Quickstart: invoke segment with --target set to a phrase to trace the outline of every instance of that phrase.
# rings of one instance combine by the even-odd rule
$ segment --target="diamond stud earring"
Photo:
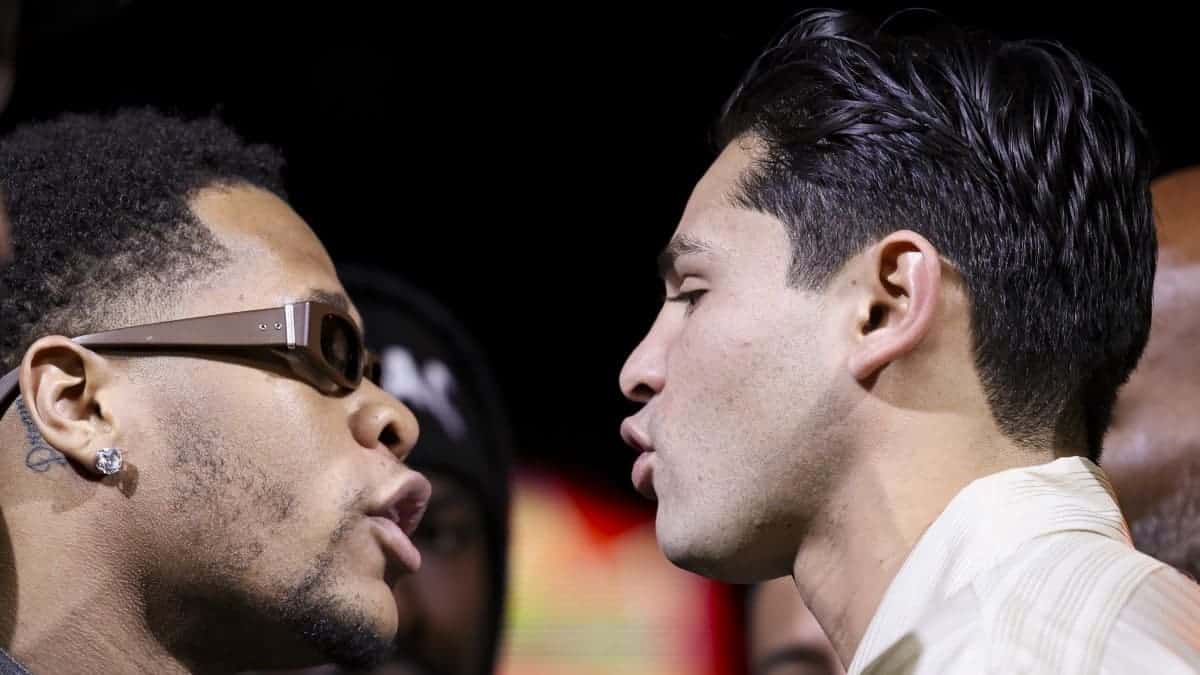
[[[118,473],[123,468],[123,458],[120,448],[103,448],[98,451],[95,462],[95,468],[101,473],[107,476]]]

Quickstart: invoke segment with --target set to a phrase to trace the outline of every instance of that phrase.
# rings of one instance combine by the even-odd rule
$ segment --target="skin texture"
[[[783,224],[771,216],[735,206],[731,197],[758,150],[754,138],[729,144],[697,185],[662,261],[667,300],[647,335],[629,357],[619,379],[625,395],[643,406],[621,426],[624,439],[641,453],[633,477],[640,490],[657,498],[656,530],[661,549],[674,564],[707,576],[746,584],[792,574],[802,596],[826,630],[844,663],[849,661],[885,589],[918,537],[957,492],[974,479],[1005,469],[1050,461],[1054,452],[1021,448],[997,428],[972,361],[969,313],[961,281],[925,237],[911,230],[897,230],[848,260],[821,291],[789,286],[790,244]]]
[[[368,382],[346,395],[325,395],[306,382],[269,370],[227,360],[186,355],[126,356],[89,351],[60,336],[46,336],[29,347],[21,367],[21,403],[0,420],[0,472],[7,487],[1,496],[0,566],[0,643],[35,672],[223,672],[261,666],[293,666],[336,658],[363,659],[388,648],[400,622],[390,588],[407,569],[385,544],[392,531],[370,514],[401,493],[421,502],[428,500],[428,481],[401,463],[417,438],[417,422],[407,407]],[[169,302],[138,302],[130,312],[143,322],[271,307],[316,296],[348,303],[324,248],[299,216],[276,196],[251,187],[205,188],[192,198],[191,208],[230,252],[227,267],[178,291]],[[97,449],[121,447],[128,466],[117,476],[101,480],[93,468]],[[411,503],[416,518],[423,504]]]

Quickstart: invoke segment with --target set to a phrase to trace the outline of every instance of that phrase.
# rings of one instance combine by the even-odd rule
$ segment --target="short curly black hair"
[[[253,185],[285,198],[282,156],[269,146],[248,144],[217,118],[180,119],[140,107],[103,115],[71,114],[19,127],[0,142],[0,185],[11,221],[15,260],[0,269],[0,374],[18,365],[26,347],[41,336],[55,334],[73,336],[114,327],[111,323],[130,314],[130,302],[169,297],[171,288],[222,268],[228,253],[190,209],[188,201],[198,190],[213,186]]]

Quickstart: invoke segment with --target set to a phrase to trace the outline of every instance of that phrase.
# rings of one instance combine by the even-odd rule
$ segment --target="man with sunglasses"
[[[246,144],[215,120],[181,121],[142,109],[103,117],[72,115],[18,129],[0,144],[0,179],[21,256],[0,272],[0,608],[0,673],[135,672],[229,672],[260,667],[289,667],[330,661],[365,667],[387,653],[399,622],[390,587],[418,568],[421,557],[409,539],[431,495],[428,481],[402,464],[418,433],[412,412],[370,381],[360,322],[320,241],[283,199],[280,158],[270,149]]]
[[[496,672],[500,651],[504,602],[507,588],[509,472],[512,442],[507,411],[487,359],[465,330],[440,303],[389,272],[365,265],[339,266],[339,276],[371,329],[368,340],[380,353],[381,386],[413,408],[422,432],[408,462],[427,475],[433,486],[433,497],[414,541],[422,555],[422,569],[397,581],[393,588],[400,624],[390,657],[373,671],[351,671],[332,665],[287,672],[291,675],[337,675],[352,672],[374,675],[486,675]]]

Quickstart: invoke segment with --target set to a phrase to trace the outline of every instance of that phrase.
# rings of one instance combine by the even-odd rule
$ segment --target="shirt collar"
[[[1034,538],[1060,531],[1089,531],[1109,538],[1130,542],[1129,532],[1108,478],[1098,466],[1084,457],[1064,457],[1045,464],[1006,470],[974,480],[958,493],[917,542],[889,586],[853,658],[849,672],[858,673],[913,627],[931,607],[937,606]]]

